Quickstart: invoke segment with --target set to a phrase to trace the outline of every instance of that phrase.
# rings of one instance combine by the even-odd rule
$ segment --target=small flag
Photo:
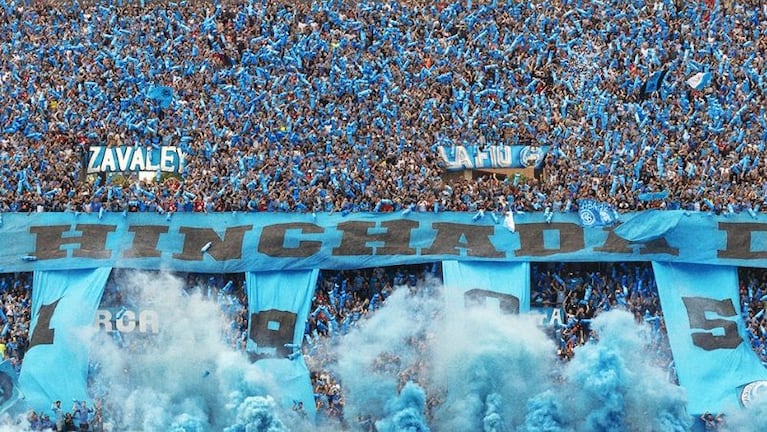
[[[515,232],[516,228],[515,222],[514,219],[513,211],[506,211],[506,215],[504,219],[504,226],[511,232]]]
[[[172,102],[174,97],[174,93],[172,88],[167,86],[158,86],[151,89],[147,94],[147,98],[153,100],[159,105],[161,109],[165,109],[169,107]]]
[[[701,90],[707,86],[711,82],[712,78],[711,73],[705,72],[700,72],[693,75],[687,79],[686,83],[692,88],[696,90]]]
[[[644,97],[649,94],[660,90],[661,87],[666,74],[668,70],[663,68],[663,70],[652,73],[643,84],[640,90],[640,96]]]
[[[581,222],[584,227],[596,227],[609,226],[613,224],[618,220],[617,213],[613,207],[609,203],[597,201],[593,199],[583,199],[578,201],[579,209],[579,214]]]

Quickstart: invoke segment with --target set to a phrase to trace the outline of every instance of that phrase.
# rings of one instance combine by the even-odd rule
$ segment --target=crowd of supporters
[[[582,197],[607,202],[622,211],[656,208],[734,213],[767,209],[764,149],[767,142],[767,66],[765,62],[767,6],[760,1],[679,1],[561,0],[545,1],[463,0],[451,2],[395,1],[142,1],[0,0],[0,212],[69,211],[216,212],[309,212],[533,210],[575,211]],[[650,342],[659,362],[674,376],[662,314],[649,265],[535,265],[532,273],[533,307],[562,308],[565,320],[551,331],[565,360],[593,337],[589,320],[602,311],[625,308],[650,327]],[[322,273],[306,330],[304,353],[312,368],[317,408],[326,418],[343,420],[343,389],[326,365],[333,361],[327,345],[383,305],[395,287],[417,287],[420,272],[404,268]],[[502,175],[447,176],[440,146],[449,154],[459,145],[473,152],[497,145],[537,146],[546,154],[534,177]],[[161,148],[174,145],[184,152],[184,163],[177,174],[123,172],[87,174],[90,146]],[[0,276],[2,303],[0,353],[19,371],[28,344],[31,274]],[[192,275],[187,284],[221,302],[231,321],[221,334],[231,348],[244,351],[248,318],[242,280]],[[741,307],[754,352],[767,364],[767,278],[761,269],[740,269]],[[115,343],[132,350],[152,338],[113,331]],[[402,379],[419,375],[418,365],[402,365]],[[107,289],[105,298],[122,307],[119,290]],[[39,412],[32,421],[38,425],[55,418]],[[168,97],[153,97],[157,88],[172,89]],[[397,364],[396,357],[383,357],[380,364]]]
[[[767,317],[765,317],[765,311],[767,311],[767,274],[763,269],[741,268],[739,270],[741,310],[746,326],[746,331],[748,334],[752,345],[752,349],[756,352],[763,364],[767,367]]]
[[[493,209],[512,205],[519,209],[575,210],[579,198],[596,198],[620,209],[677,208],[722,212],[757,211],[765,197],[765,160],[760,156],[767,140],[764,49],[767,6],[757,1],[704,1],[464,0],[452,2],[393,1],[385,2],[224,0],[215,2],[0,0],[0,211],[16,211],[381,211],[412,207],[421,211]],[[437,147],[464,146],[472,151],[496,145],[531,145],[547,149],[540,175],[513,182],[506,177],[444,178],[444,164]],[[178,177],[140,180],[135,173],[116,173],[93,178],[85,175],[89,146],[158,148],[173,145],[185,152],[185,163]],[[155,89],[171,89],[159,98]]]
[[[564,359],[570,359],[575,353],[576,348],[599,337],[592,332],[590,324],[592,319],[600,313],[616,309],[629,311],[634,316],[636,321],[647,325],[648,335],[648,350],[655,354],[653,358],[657,365],[668,370],[672,380],[676,380],[671,353],[656,285],[651,266],[647,263],[604,263],[598,264],[565,263],[561,264],[537,264],[532,267],[531,303],[532,307],[560,309],[562,320],[554,323],[551,330],[555,339],[559,343],[558,355]]]
[[[591,320],[602,312],[617,309],[630,311],[639,323],[643,323],[648,349],[657,365],[667,370],[671,381],[677,380],[651,266],[646,263],[571,263],[567,264],[533,264],[531,271],[531,309],[542,312],[559,309],[561,320],[544,323],[543,328],[557,344],[557,354],[565,361],[577,354],[577,348],[600,337],[590,327]],[[362,426],[375,420],[367,418],[349,419],[344,417],[345,391],[334,370],[337,352],[334,348],[343,337],[386,304],[386,300],[396,289],[407,289],[412,296],[423,291],[429,277],[440,278],[438,265],[423,265],[385,268],[321,272],[306,325],[302,352],[310,368],[319,423],[338,422],[343,425],[353,421]],[[231,349],[244,352],[248,331],[247,295],[242,274],[212,275],[182,274],[184,295],[199,295],[219,305],[225,317],[220,336]],[[10,360],[16,370],[20,369],[28,339],[31,298],[31,273],[19,273],[0,276],[4,322],[0,345],[4,360]],[[739,271],[742,310],[752,348],[767,366],[767,320],[764,316],[767,301],[767,272],[760,269],[744,268]],[[417,354],[405,362],[396,352],[382,352],[371,366],[378,373],[397,377],[400,388],[408,381],[418,382],[428,376],[428,335],[419,335],[403,342]],[[44,429],[44,424],[66,420],[67,413],[75,426],[80,417],[102,424],[105,416],[97,397],[96,407],[82,410],[79,405],[70,413],[59,410],[29,414],[30,424]],[[136,299],[120,285],[126,274],[118,274],[109,279],[100,307],[105,309],[134,308]],[[153,344],[151,334],[112,334],[112,340],[121,348],[135,354],[146,349],[146,344]],[[439,404],[441,394],[429,394],[428,404],[430,408]]]

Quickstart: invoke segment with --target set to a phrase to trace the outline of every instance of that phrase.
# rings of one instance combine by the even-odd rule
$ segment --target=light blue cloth
[[[284,344],[291,344],[297,348],[288,351],[298,352],[302,343],[304,331],[317,281],[319,270],[294,271],[246,272],[246,285],[248,297],[249,323],[249,337],[247,341],[247,352],[270,355],[274,350],[271,348],[284,348]],[[301,401],[308,416],[313,419],[316,413],[312,387],[309,372],[303,357],[299,356],[265,358],[255,361],[258,367],[271,375],[285,397],[278,402],[287,409],[291,408],[295,401]],[[292,331],[292,340],[282,341],[283,347],[259,347],[251,337],[253,334],[254,314],[273,310],[295,314],[295,322]],[[282,323],[269,322],[267,329],[277,330]]]
[[[246,272],[249,312],[252,314],[269,310],[278,310],[296,314],[296,324],[293,334],[293,339],[289,343],[300,345],[302,341],[304,330],[304,324],[308,316],[319,270],[253,272]],[[253,340],[248,339],[248,351],[254,351],[258,349]]]
[[[619,226],[614,230],[615,234],[630,242],[646,242],[663,237],[668,232],[674,229],[679,223],[684,213],[683,211],[671,211],[650,210],[633,214]]]
[[[35,271],[33,279],[30,342],[30,347],[25,356],[19,380],[19,384],[27,402],[33,410],[47,410],[53,401],[88,400],[87,381],[89,352],[87,339],[82,337],[92,325],[111,267],[91,269],[52,271]],[[42,322],[49,320],[49,326]]]
[[[470,262],[450,260],[442,262],[443,279],[446,290],[445,296],[448,307],[463,309],[467,303],[477,302],[481,298],[488,306],[492,302],[499,303],[499,307],[503,308],[504,297],[497,297],[492,294],[487,295],[477,292],[474,296],[470,291],[477,290],[516,297],[519,302],[519,313],[525,313],[530,311],[530,280],[529,276],[530,264],[526,262]]]
[[[173,100],[174,96],[174,92],[172,88],[167,86],[157,86],[149,90],[146,97],[154,101],[163,109],[167,109],[171,104]]]
[[[653,267],[672,351],[680,384],[688,393],[688,411],[695,416],[707,412],[723,412],[732,413],[739,408],[740,389],[750,382],[767,379],[767,371],[749,345],[740,311],[737,267],[653,262]]]

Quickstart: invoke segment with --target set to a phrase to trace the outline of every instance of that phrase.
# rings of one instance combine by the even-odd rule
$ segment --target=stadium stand
[[[726,213],[760,209],[763,199],[765,124],[763,39],[764,7],[755,2],[483,1],[436,2],[193,2],[60,2],[3,0],[0,159],[2,163],[2,211],[299,211],[474,210],[479,209],[576,210],[578,199],[594,197],[619,209],[678,208]],[[536,176],[447,176],[439,148],[466,147],[472,154],[497,145],[526,145],[547,149]],[[155,172],[140,178],[133,171],[148,168],[138,160],[128,172],[88,175],[92,147],[153,149],[171,145],[183,150],[184,162],[177,175]],[[96,166],[114,172],[127,165],[116,161]]]

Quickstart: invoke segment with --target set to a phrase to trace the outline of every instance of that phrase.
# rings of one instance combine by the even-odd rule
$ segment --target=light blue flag
[[[315,270],[292,271],[246,272],[246,279],[249,313],[249,336],[247,342],[247,351],[258,358],[255,365],[271,374],[286,396],[280,403],[284,408],[291,408],[297,401],[301,401],[308,416],[313,419],[315,415],[315,405],[309,372],[303,357],[297,354],[300,350],[319,271]]]
[[[693,75],[686,80],[687,84],[692,88],[699,91],[706,87],[712,81],[712,77],[711,73],[707,72],[700,72]]]
[[[48,410],[53,401],[87,400],[87,381],[89,350],[89,337],[93,322],[105,285],[110,273],[110,268],[55,271],[36,271],[33,276],[30,345],[24,359],[19,379],[20,388],[31,408],[37,410]]]
[[[21,395],[18,384],[17,374],[10,360],[5,360],[0,365],[0,413],[3,413],[13,406],[19,399]]]
[[[445,296],[448,306],[463,308],[477,304],[497,304],[501,311],[505,313],[525,313],[530,311],[530,277],[529,273],[530,267],[529,262],[479,262],[450,260],[442,262],[443,274],[443,279],[446,291]]]
[[[147,94],[147,98],[152,100],[156,102],[162,109],[166,109],[170,106],[172,102],[174,97],[174,93],[173,88],[166,86],[157,86],[149,90]]]
[[[578,199],[579,211],[579,215],[582,226],[587,227],[600,227],[613,225],[618,219],[618,214],[611,204],[605,202],[597,201],[593,199]]]
[[[740,407],[743,387],[753,382],[767,380],[767,370],[752,350],[745,331],[740,309],[737,267],[653,262],[653,267],[680,385],[686,389],[688,394],[688,411],[695,416],[707,412],[733,412]]]
[[[648,242],[662,237],[677,226],[683,216],[684,211],[679,210],[675,211],[663,210],[650,210],[633,214],[614,230],[615,234],[624,239],[630,242]]]

